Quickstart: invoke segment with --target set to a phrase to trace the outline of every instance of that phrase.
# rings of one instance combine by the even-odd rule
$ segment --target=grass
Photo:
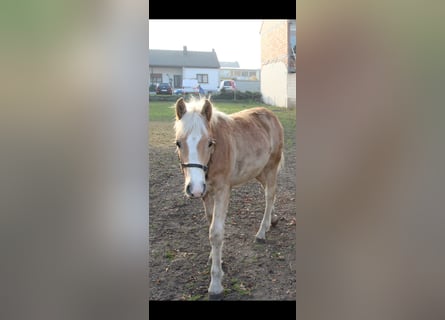
[[[149,127],[150,145],[153,147],[163,147],[173,145],[173,125],[175,117],[175,111],[173,107],[175,102],[169,101],[151,101],[149,105]],[[295,143],[296,125],[296,111],[294,108],[289,109],[281,107],[277,107],[256,103],[238,102],[234,101],[228,102],[218,101],[213,103],[217,109],[221,111],[229,114],[249,108],[260,106],[263,106],[273,111],[278,117],[284,128],[285,149],[290,150]]]
[[[197,294],[193,295],[189,294],[184,294],[183,296],[182,294],[181,300],[186,301],[193,301],[204,300],[205,298],[205,296],[201,294]]]
[[[251,295],[250,289],[246,288],[244,284],[238,279],[232,279],[230,288],[224,290],[228,293],[229,293],[233,290],[234,291],[241,296],[247,296]]]
[[[167,252],[166,250],[164,257],[170,261],[171,261],[175,258],[176,254],[174,251],[170,250],[168,250]]]
[[[153,101],[149,103],[149,121],[151,122],[153,121],[158,122],[172,122],[173,124],[174,118],[174,110],[172,107],[174,104],[174,102],[168,101]]]
[[[203,295],[199,294],[194,295],[190,296],[187,300],[191,301],[195,301],[200,300],[204,298]]]
[[[273,252],[271,255],[272,258],[279,260],[285,260],[284,256],[280,253],[282,252]]]
[[[234,101],[232,102],[213,102],[214,106],[219,110],[226,113],[232,113],[246,109],[261,106],[265,107],[275,112],[280,119],[285,122],[293,119],[289,119],[290,115],[295,115],[295,109],[288,109],[280,107],[274,107],[259,103],[254,103],[238,102]],[[175,102],[169,101],[151,101],[149,104],[149,121],[174,121],[174,111],[173,107]]]
[[[280,107],[275,107],[257,103],[233,102],[214,102],[215,107],[219,110],[226,113],[232,113],[246,109],[259,106],[263,106],[275,112],[275,113],[282,123],[284,128],[295,133],[296,115],[295,109],[288,109]],[[169,122],[173,124],[175,116],[173,107],[175,102],[169,101],[152,101],[149,105],[149,122]]]

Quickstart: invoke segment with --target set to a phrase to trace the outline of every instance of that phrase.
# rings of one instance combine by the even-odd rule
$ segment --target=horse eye
[[[210,147],[215,143],[213,141],[209,141],[208,146],[209,147]]]
[[[181,145],[180,141],[176,141],[176,145],[179,149],[181,146]]]

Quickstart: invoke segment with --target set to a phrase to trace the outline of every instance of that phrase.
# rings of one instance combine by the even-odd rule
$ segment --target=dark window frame
[[[208,83],[208,74],[196,74],[196,78],[198,81],[198,83]]]
[[[162,83],[162,73],[154,73],[150,75],[150,82],[153,84],[157,84]]]

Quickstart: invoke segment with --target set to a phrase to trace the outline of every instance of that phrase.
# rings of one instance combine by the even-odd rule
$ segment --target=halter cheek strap
[[[187,167],[193,167],[202,169],[206,174],[208,170],[208,166],[203,165],[199,164],[191,163],[181,163],[181,166],[182,168]]]

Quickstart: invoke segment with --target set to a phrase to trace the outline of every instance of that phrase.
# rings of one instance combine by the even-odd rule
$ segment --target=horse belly
[[[269,155],[264,155],[259,156],[254,156],[240,159],[235,162],[235,168],[231,177],[231,184],[234,186],[243,184],[252,179],[258,176],[264,169],[269,160]]]

